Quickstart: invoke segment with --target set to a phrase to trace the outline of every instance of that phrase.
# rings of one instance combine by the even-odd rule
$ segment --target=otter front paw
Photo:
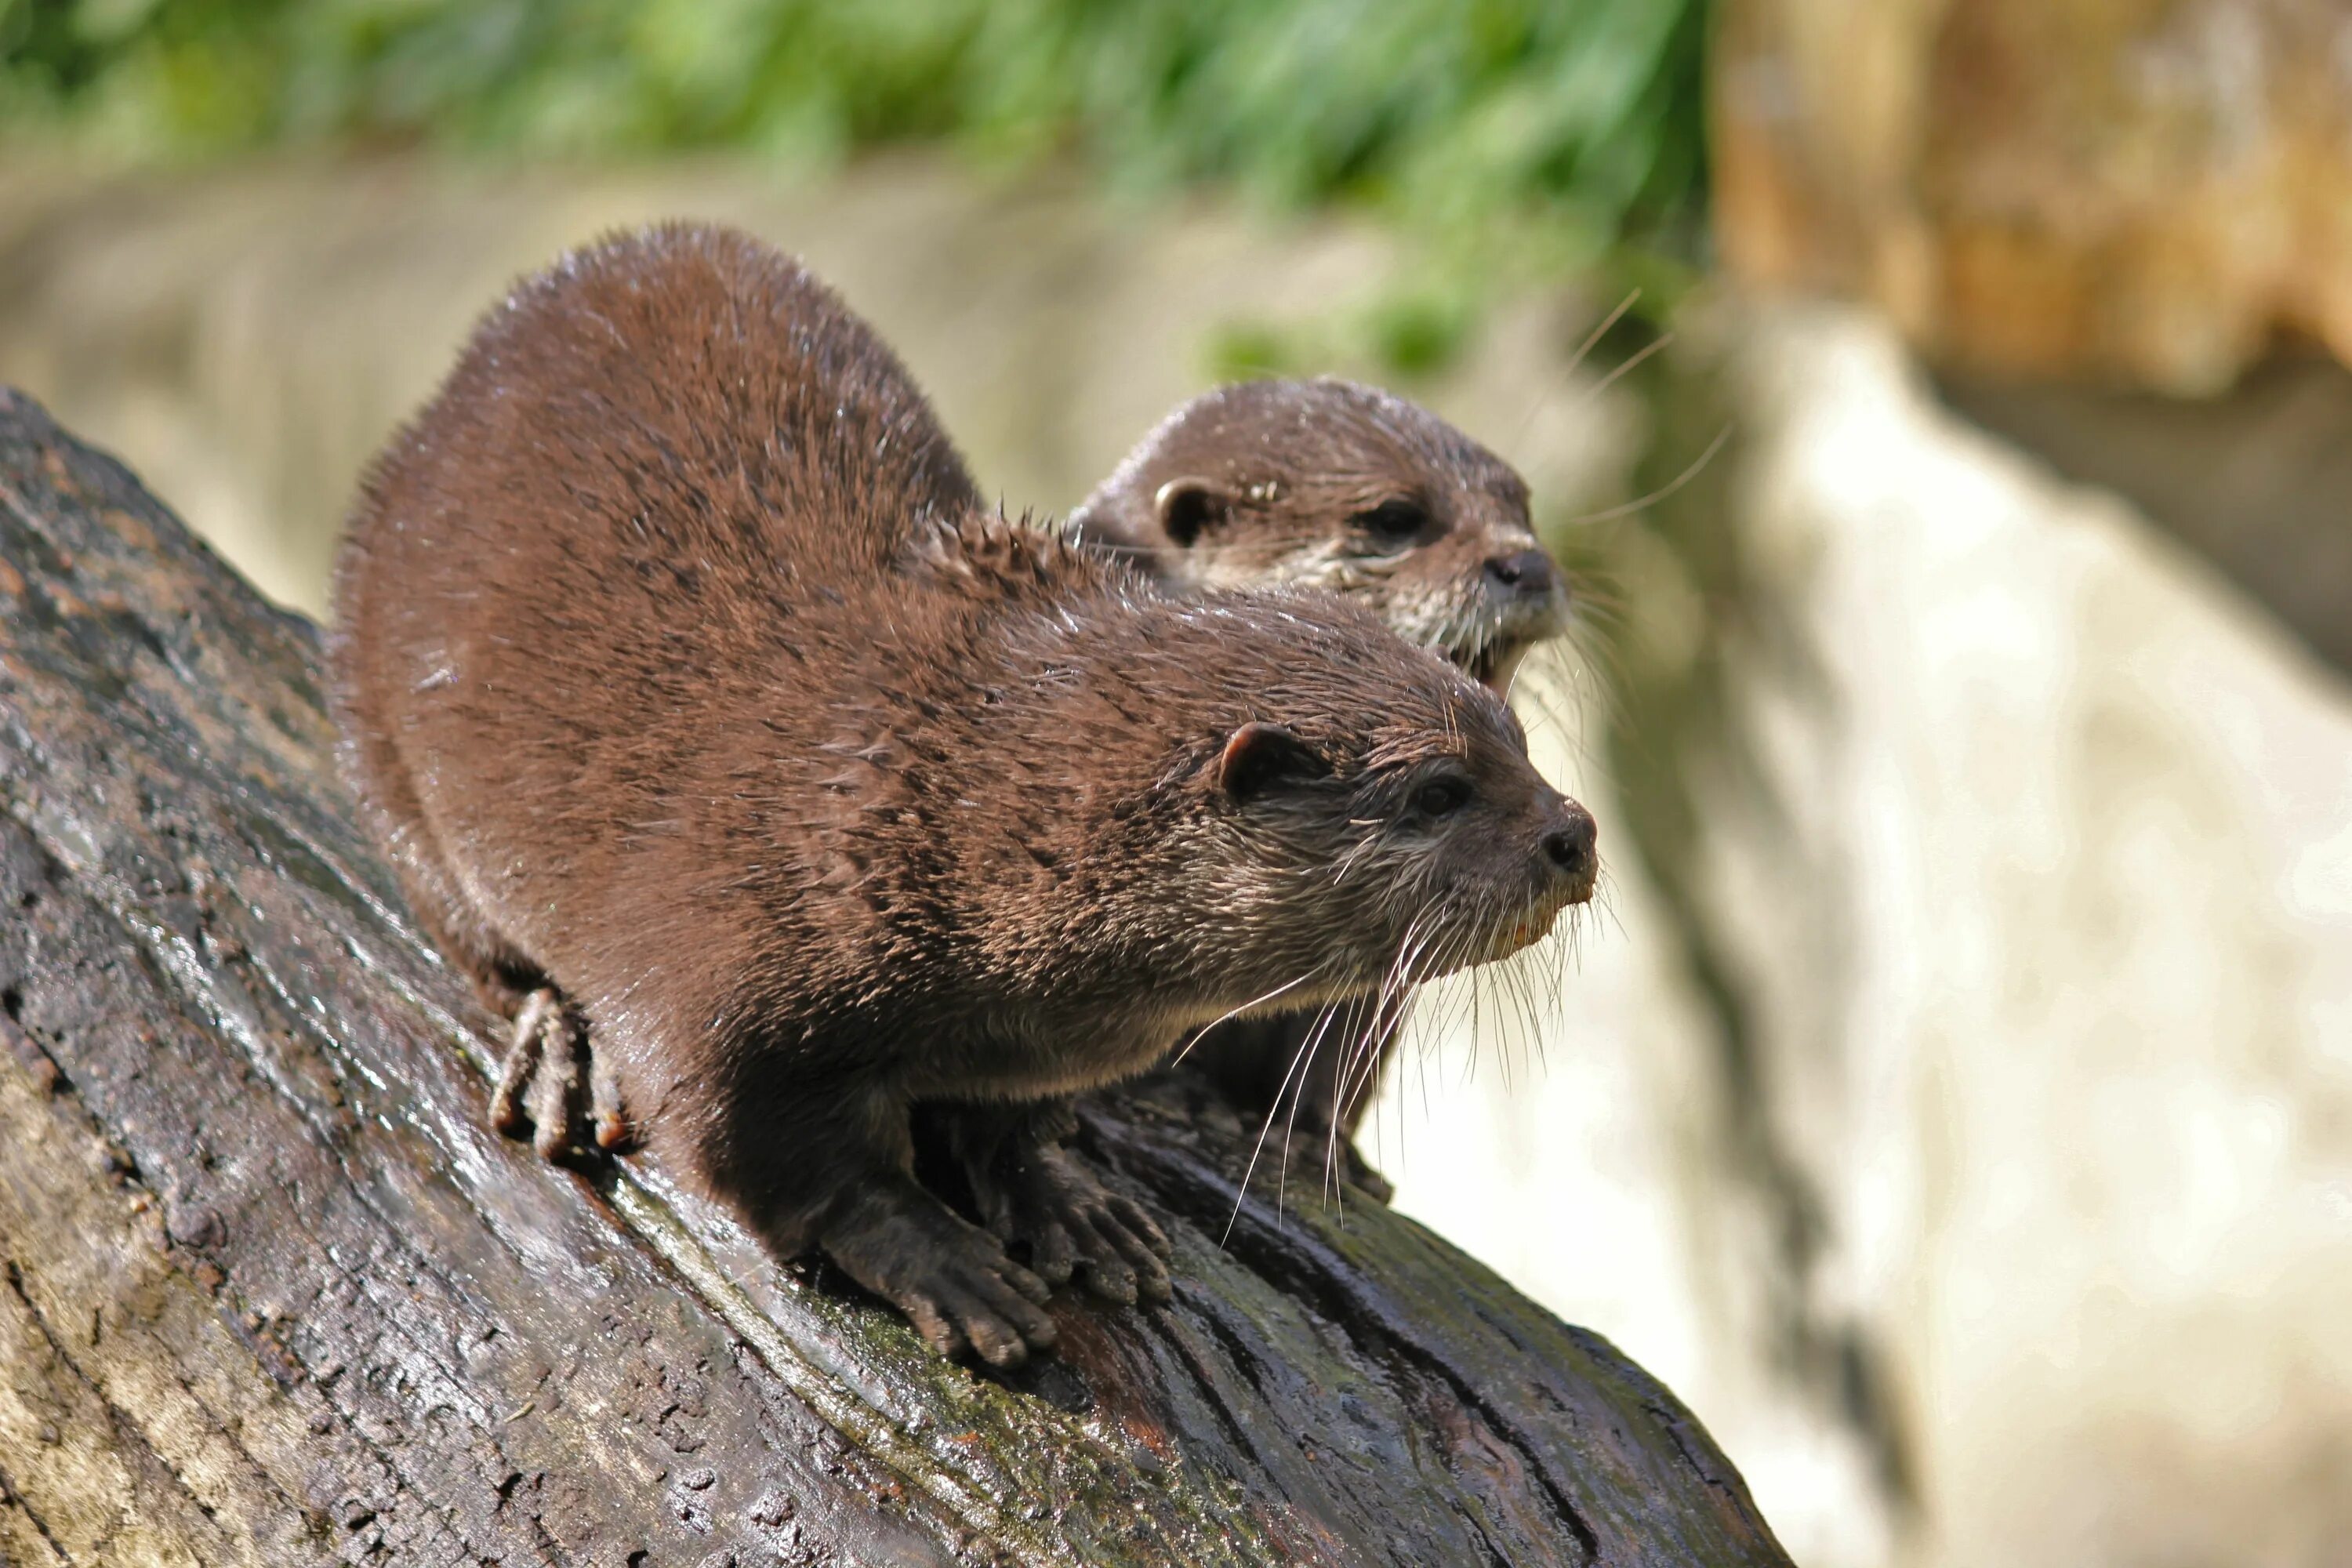
[[[1051,1295],[1048,1284],[1008,1257],[997,1237],[966,1223],[929,1198],[898,1203],[877,1193],[826,1228],[820,1246],[851,1278],[903,1310],[932,1351],[952,1358],[968,1346],[993,1365],[1007,1368],[1024,1363],[1031,1352],[1051,1348],[1058,1331],[1042,1307]]]
[[[531,991],[518,1010],[491,1106],[492,1124],[503,1134],[519,1137],[531,1131],[536,1151],[546,1160],[562,1161],[586,1150],[583,1131],[583,1079],[586,1080],[587,1112],[598,1148],[615,1151],[630,1142],[614,1065],[596,1050],[583,1016],[551,986]]]
[[[968,1172],[981,1214],[993,1231],[1006,1241],[1028,1244],[1035,1273],[1056,1285],[1077,1276],[1094,1296],[1125,1304],[1165,1302],[1172,1294],[1165,1260],[1172,1252],[1165,1235],[1141,1206],[1106,1189],[1070,1152],[1055,1142],[1020,1137]]]

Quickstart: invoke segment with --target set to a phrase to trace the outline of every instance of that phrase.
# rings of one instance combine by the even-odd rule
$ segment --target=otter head
[[[1562,910],[1592,897],[1598,867],[1591,816],[1548,784],[1530,763],[1520,726],[1498,696],[1430,653],[1403,644],[1360,608],[1317,595],[1278,593],[1204,599],[1155,634],[1155,657],[1211,676],[1205,700],[1160,707],[1184,729],[1157,785],[1151,847],[1121,863],[1156,862],[1148,878],[1190,921],[1175,930],[1141,914],[1127,925],[1202,981],[1193,1000],[1216,1013],[1289,1010],[1380,994],[1514,952],[1544,936]]]
[[[1499,692],[1531,644],[1565,630],[1569,602],[1565,580],[1529,527],[1527,487],[1517,473],[1491,452],[1418,405],[1370,387],[1329,378],[1249,382],[1221,388],[1184,405],[1139,446],[1068,520],[1072,537],[1120,552],[1162,580],[1188,586],[1315,585],[1362,602],[1406,640],[1433,649]]]

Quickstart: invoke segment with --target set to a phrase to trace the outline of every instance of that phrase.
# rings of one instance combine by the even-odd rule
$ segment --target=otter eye
[[[1356,514],[1352,521],[1356,527],[1371,538],[1389,544],[1402,543],[1420,534],[1430,523],[1430,515],[1417,501],[1400,498],[1384,501],[1370,510]]]
[[[1472,788],[1467,781],[1456,776],[1448,776],[1427,783],[1416,794],[1414,805],[1422,814],[1430,817],[1444,817],[1459,810],[1469,802]]]

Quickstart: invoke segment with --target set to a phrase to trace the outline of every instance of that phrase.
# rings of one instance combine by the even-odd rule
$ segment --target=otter
[[[1437,650],[1503,694],[1528,649],[1566,627],[1568,584],[1532,531],[1525,480],[1495,453],[1416,404],[1359,383],[1322,379],[1255,381],[1217,388],[1181,405],[1145,437],[1064,521],[1066,538],[1116,555],[1167,585],[1191,588],[1289,584],[1323,587],[1365,603],[1403,637]],[[1354,1146],[1354,1132],[1395,1051],[1402,1005],[1326,1018],[1312,1011],[1224,1022],[1181,1045],[1183,1066],[1208,1078],[1244,1111],[1284,1125],[1284,1151],[1383,1202],[1391,1187]],[[567,1051],[500,1092],[500,1123],[514,1131],[535,1125],[543,1150],[568,1152],[577,1142],[578,1057]],[[627,1134],[608,1089],[596,1094],[596,1141],[617,1148]],[[980,1139],[967,1117],[946,1131],[957,1142],[1003,1148],[1001,1128]],[[973,1182],[1007,1158],[969,1157]],[[1132,1299],[1122,1280],[1101,1277],[1114,1299]],[[1148,1295],[1162,1283],[1147,1270],[1139,1286]]]
[[[1362,602],[1402,637],[1440,653],[1505,696],[1526,653],[1568,627],[1568,581],[1532,531],[1525,480],[1495,453],[1418,405],[1376,388],[1334,378],[1250,381],[1217,388],[1183,405],[1150,433],[1066,520],[1067,536],[1118,553],[1164,583],[1202,587],[1311,584]],[[1244,1110],[1283,1121],[1300,1155],[1382,1202],[1391,1185],[1355,1149],[1353,1136],[1393,1053],[1402,1009],[1392,1006],[1326,1018],[1307,1011],[1223,1023],[1185,1042],[1181,1057]]]
[[[1335,378],[1249,381],[1217,388],[1181,405],[1139,443],[1065,521],[1067,536],[1121,554],[1162,582],[1206,587],[1241,587],[1284,584],[1318,586],[1363,602],[1404,639],[1436,650],[1500,692],[1531,646],[1567,629],[1567,581],[1532,531],[1525,480],[1496,454],[1418,405],[1379,389]]]
[[[814,1250],[905,1312],[931,1348],[1012,1366],[1055,1340],[1047,1283],[1004,1248],[1070,1237],[1079,1268],[1154,1267],[1167,1246],[1149,1219],[1045,1142],[982,1199],[995,1233],[964,1222],[914,1178],[913,1105],[1034,1106],[1149,1068],[1188,1030],[1275,1005],[1343,1005],[1519,950],[1592,889],[1592,819],[1538,776],[1507,707],[1454,667],[1401,642],[1362,607],[1302,590],[1172,594],[1123,564],[984,509],[919,390],[869,328],[790,258],[733,230],[674,225],[604,240],[523,281],[478,325],[447,380],[370,468],[338,562],[331,653],[343,763],[424,926],[515,1027],[508,1084],[594,1033],[598,1109],[625,1101],[646,1146],[691,1184],[734,1209],[779,1258]]]

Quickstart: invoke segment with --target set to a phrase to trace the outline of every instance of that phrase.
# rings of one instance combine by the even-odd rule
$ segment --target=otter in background
[[[1185,404],[1156,427],[1075,510],[1065,524],[1068,537],[1117,552],[1163,582],[1198,587],[1314,585],[1362,602],[1404,639],[1435,650],[1500,692],[1530,647],[1567,629],[1567,582],[1532,531],[1525,480],[1496,454],[1418,405],[1378,389],[1335,378],[1253,381],[1217,388]]]

